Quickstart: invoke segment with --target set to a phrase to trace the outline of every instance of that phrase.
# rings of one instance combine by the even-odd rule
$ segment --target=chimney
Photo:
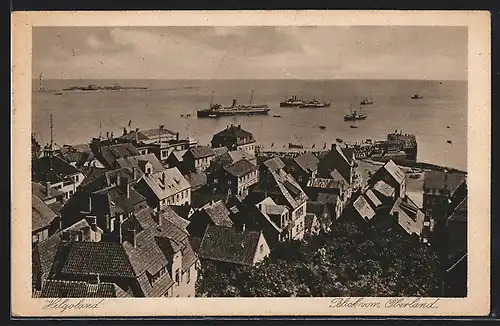
[[[133,229],[129,229],[130,237],[129,241],[135,249],[136,247],[136,231],[133,225],[132,228]]]
[[[126,185],[126,198],[130,198],[130,183],[127,182]]]
[[[232,107],[235,107],[237,103],[237,101],[238,100],[234,99],[232,101]]]
[[[137,180],[138,178],[138,172],[136,168],[134,167],[132,167],[132,175],[134,180]]]
[[[111,132],[110,135],[111,141],[113,138],[113,132]]]
[[[135,131],[135,141],[137,144],[139,140],[138,137],[139,128],[136,128]]]
[[[100,284],[100,278],[99,274],[96,275],[97,283],[98,284]]]
[[[176,139],[178,142],[179,138],[179,132],[177,132],[176,135]]]
[[[242,232],[245,232],[246,228],[246,226],[244,223],[242,226]]]
[[[93,216],[95,217],[91,217],[90,226],[93,232],[97,232],[97,217]]]
[[[121,178],[118,174],[116,177],[116,185],[119,186],[121,185]]]
[[[164,185],[165,183],[165,172],[162,173],[161,181]]]
[[[161,221],[160,208],[157,208],[155,211],[155,220],[158,225],[161,226]]]
[[[238,129],[241,129],[241,125],[238,125]]]
[[[47,197],[50,197],[51,195],[51,186],[50,182],[46,182],[45,185],[45,189]]]
[[[109,139],[109,132],[106,132],[106,138]]]
[[[124,126],[123,131],[123,135],[127,135],[127,130]]]

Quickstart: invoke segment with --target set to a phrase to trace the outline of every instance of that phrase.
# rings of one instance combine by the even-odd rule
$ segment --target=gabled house
[[[234,195],[244,198],[248,195],[249,188],[258,182],[259,180],[258,168],[252,163],[244,159],[241,160],[226,166],[221,170],[220,179],[212,178],[213,182],[217,185],[219,185],[220,192],[225,193],[229,196]]]
[[[238,231],[231,228],[216,226],[208,226],[200,245],[199,252],[200,259],[212,261],[217,263],[228,264],[251,266],[260,262],[269,255],[270,251],[269,247],[262,233],[254,231]]]
[[[36,159],[32,161],[32,182],[40,183],[48,188],[48,189],[61,191],[64,195],[64,200],[69,199],[76,191],[78,187],[84,180],[84,175],[75,167],[71,165],[58,156],[49,155]]]
[[[91,180],[86,179],[84,183],[82,183],[78,190],[84,191],[88,191],[93,192],[114,186],[123,183],[123,185],[127,184],[134,185],[140,175],[139,170],[130,170],[126,168],[120,168],[115,170],[108,170],[97,176]]]
[[[376,171],[371,177],[368,181],[368,186],[371,187],[380,181],[384,181],[387,184],[395,189],[395,196],[398,198],[406,198],[406,193],[407,177],[404,171],[399,168],[392,160],[390,160]]]
[[[105,145],[101,143],[95,142],[91,144],[92,151],[95,157],[108,169],[114,170],[120,167],[116,160],[122,158],[128,158],[128,157],[140,155],[139,150],[130,143],[122,143]]]
[[[407,234],[412,235],[417,235],[419,238],[423,236],[424,223],[425,214],[406,196],[406,200],[401,199],[403,198],[398,198],[391,209],[390,214],[394,217],[398,224]]]
[[[104,234],[104,239],[108,241],[118,241],[122,236],[120,233],[122,224],[135,213],[147,207],[146,198],[139,193],[125,180],[118,178],[118,183],[106,188],[92,192],[88,191],[80,191],[69,201],[66,204],[61,211],[62,219],[62,226],[67,227],[84,218],[90,225],[95,225],[102,229]]]
[[[59,249],[60,244],[64,241],[100,241],[101,239],[102,231],[98,227],[89,225],[86,220],[82,220],[63,230],[58,231],[44,241],[35,243],[32,250],[32,285],[33,291],[39,293],[47,280],[53,277],[54,271],[53,267],[56,260],[56,255]]]
[[[58,215],[46,204],[36,195],[32,195],[32,243],[42,242],[50,237],[53,233],[59,229],[59,223],[60,223]]]
[[[147,207],[135,215],[123,225],[123,237],[122,242],[95,242],[61,241],[58,247],[52,268],[51,279],[65,281],[79,281],[95,283],[113,283],[129,296],[138,297],[194,297],[197,275],[198,257],[191,247],[187,232],[164,217],[162,212],[155,211]]]
[[[327,178],[331,177],[331,173],[335,170],[348,182],[348,184],[352,185],[356,179],[356,166],[355,162],[354,151],[349,148],[345,148],[335,143],[336,144],[332,144],[331,150],[323,157],[321,159],[318,164],[318,176],[320,177]]]
[[[251,197],[258,197],[262,200],[267,197],[272,198],[278,205],[286,205],[290,211],[291,220],[293,224],[292,235],[292,239],[302,239],[304,234],[306,207],[308,197],[301,187],[290,174],[284,171],[285,164],[278,158],[273,158],[264,162],[260,173],[260,182],[253,187],[251,191]]]
[[[290,241],[293,239],[292,230],[294,225],[288,207],[284,205],[278,205],[270,198],[268,197],[254,205],[254,211],[248,210],[241,213],[246,219],[246,225],[248,225],[248,229],[254,230],[262,232],[269,246],[273,248],[280,242]],[[248,219],[253,215],[254,219]]]
[[[301,186],[305,187],[307,184],[309,179],[314,178],[317,176],[319,160],[312,152],[307,152],[291,159],[290,159],[285,169],[289,173],[294,177]]]
[[[184,161],[183,157],[187,150],[182,150],[180,151],[172,151],[165,161],[165,162],[169,168],[176,167],[182,170],[184,167]]]
[[[308,180],[305,190],[311,200],[315,200],[320,194],[333,194],[337,195],[342,208],[344,207],[351,194],[349,185],[345,181],[341,180],[336,180],[332,178],[320,178],[316,177]]]
[[[140,155],[117,159],[117,165],[121,168],[126,168],[131,171],[136,172],[137,177],[133,180],[138,180],[139,177],[145,174],[150,174],[162,172],[166,170],[166,169],[154,154],[146,154],[144,155]]]
[[[210,225],[226,227],[232,228],[234,225],[230,217],[230,213],[231,214],[224,204],[221,199],[213,204],[206,206],[200,209],[195,211],[190,217],[190,223],[187,229],[190,235],[192,236],[201,238],[205,232],[206,228]]]
[[[136,190],[146,198],[150,207],[157,208],[162,208],[168,205],[189,205],[191,202],[191,186],[184,176],[181,173],[178,168],[169,168],[162,172],[154,173],[150,174],[146,173],[140,178],[135,186]]]
[[[338,195],[329,193],[319,193],[317,197],[307,202],[307,213],[314,214],[317,218],[320,224],[324,230],[328,230],[332,224],[341,216],[343,209],[342,203]]]
[[[183,156],[183,159],[186,172],[187,171],[195,172],[196,171],[202,172],[206,170],[210,165],[211,161],[215,158],[215,152],[211,147],[207,146],[197,146],[189,149],[187,151]]]
[[[211,144],[212,148],[225,147],[232,151],[240,149],[251,154],[251,155],[255,155],[255,139],[252,133],[242,129],[241,125],[230,125],[223,130],[215,134],[212,139]]]

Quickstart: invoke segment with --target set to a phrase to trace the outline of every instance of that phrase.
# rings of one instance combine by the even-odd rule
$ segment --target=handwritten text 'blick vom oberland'
[[[43,309],[56,309],[62,312],[66,310],[83,309],[97,309],[104,299],[97,301],[91,302],[87,299],[80,299],[79,301],[67,299],[57,298],[59,299],[52,299],[46,300],[46,304],[44,305]]]
[[[429,309],[438,308],[437,303],[440,299],[432,299],[416,298],[412,299],[402,298],[378,299],[369,299],[361,297],[362,298],[335,298],[331,300],[329,307],[332,308],[412,308]]]

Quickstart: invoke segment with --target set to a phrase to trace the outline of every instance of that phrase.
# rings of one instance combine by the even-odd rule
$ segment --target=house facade
[[[229,151],[242,150],[255,156],[255,139],[252,133],[242,129],[241,125],[228,125],[225,129],[215,134],[212,139],[211,144],[212,148],[225,147],[229,149]]]
[[[198,147],[193,147],[187,150],[183,157],[184,165],[186,170],[202,172],[206,170],[210,165],[212,161],[215,157],[215,152],[211,147],[207,146],[196,146]]]
[[[331,177],[332,172],[337,171],[351,186],[357,178],[356,173],[356,167],[354,153],[351,149],[341,147],[337,144],[332,144],[331,150],[319,161],[318,166],[318,176],[325,178]]]
[[[289,160],[286,164],[286,171],[292,175],[299,184],[304,188],[307,184],[309,179],[314,178],[317,176],[319,160],[312,152],[306,152],[306,153],[293,158]]]
[[[188,205],[191,203],[191,186],[184,176],[181,173],[178,168],[170,168],[161,172],[149,174],[145,174],[140,178],[134,188],[145,197],[150,207],[157,208],[162,208],[168,205],[173,205],[177,206]]]

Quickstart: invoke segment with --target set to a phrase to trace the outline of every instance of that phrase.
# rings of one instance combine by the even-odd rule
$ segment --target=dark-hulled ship
[[[367,118],[367,114],[363,113],[361,108],[360,107],[360,112],[356,111],[352,111],[352,108],[350,108],[350,113],[345,115],[344,117],[344,121],[349,121],[364,120]]]
[[[303,108],[317,108],[326,107],[330,107],[331,103],[327,102],[320,102],[315,99],[314,99],[310,101],[306,101],[298,107]]]
[[[220,104],[212,104],[209,108],[197,110],[197,117],[202,118],[216,118],[226,116],[236,116],[241,115],[245,116],[256,115],[268,115],[270,109],[267,104],[253,104],[243,105],[237,104],[236,99],[233,99],[232,105],[228,107],[225,107]]]
[[[304,101],[296,96],[293,96],[289,98],[282,102],[280,102],[280,107],[299,107],[304,104]]]

